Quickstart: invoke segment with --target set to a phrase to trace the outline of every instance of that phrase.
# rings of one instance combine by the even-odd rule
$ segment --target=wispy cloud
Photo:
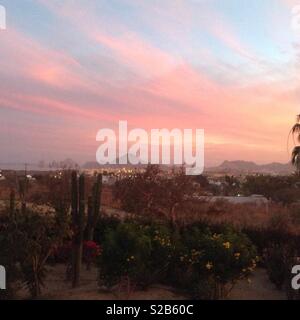
[[[298,106],[299,96],[299,56],[297,41],[281,44],[275,59],[261,43],[252,42],[240,35],[251,32],[235,21],[241,7],[234,1],[228,0],[232,7],[230,11],[216,1],[147,1],[136,1],[130,0],[113,2],[37,0],[33,4],[42,7],[56,22],[58,26],[49,26],[48,32],[55,30],[57,39],[55,43],[48,41],[49,33],[33,31],[31,23],[24,16],[21,27],[17,22],[0,35],[0,82],[0,125],[5,125],[14,117],[18,118],[15,127],[10,129],[11,137],[26,137],[31,146],[30,158],[33,149],[39,154],[45,139],[54,139],[47,154],[67,156],[67,150],[82,160],[95,156],[95,132],[101,127],[114,126],[119,119],[127,119],[130,125],[149,129],[154,125],[158,127],[204,128],[207,133],[207,159],[211,161],[221,153],[227,158],[240,158],[239,150],[243,149],[243,155],[253,159],[260,153],[259,160],[287,160],[285,145],[286,133]],[[287,53],[288,60],[280,60],[282,47]],[[291,1],[280,0],[286,5],[287,15]],[[26,148],[20,145],[24,155],[28,154]],[[278,43],[269,38],[275,49]],[[12,148],[6,144],[7,149],[12,155]],[[71,33],[72,43],[67,43]],[[274,23],[275,19],[264,23]]]

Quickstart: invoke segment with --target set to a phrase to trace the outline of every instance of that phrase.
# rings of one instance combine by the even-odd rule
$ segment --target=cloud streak
[[[130,126],[148,129],[154,127],[202,128],[206,130],[208,164],[222,158],[235,159],[245,157],[263,162],[272,160],[287,161],[285,138],[299,102],[299,65],[297,45],[290,43],[284,49],[289,53],[290,61],[282,60],[274,64],[273,57],[261,56],[257,53],[263,49],[260,43],[255,47],[240,37],[242,26],[237,26],[234,18],[222,6],[203,4],[198,7],[190,1],[166,2],[160,5],[157,1],[125,1],[114,6],[107,2],[86,1],[84,8],[76,1],[56,1],[36,0],[35,5],[40,6],[58,23],[58,41],[53,44],[47,40],[50,34],[37,34],[29,28],[30,23],[24,20],[21,28],[16,24],[0,35],[0,80],[3,84],[0,89],[0,111],[2,128],[7,128],[13,117],[18,117],[14,129],[10,128],[10,136],[16,139],[24,137],[30,146],[30,153],[23,144],[18,145],[24,158],[36,152],[36,157],[46,154],[51,157],[75,155],[80,161],[94,158],[96,149],[94,137],[99,128],[116,126],[118,120],[127,120]],[[7,150],[7,158],[16,154],[3,137],[1,141]],[[46,153],[42,144],[47,138],[52,141]],[[69,39],[71,29],[74,35],[71,47],[63,41]]]

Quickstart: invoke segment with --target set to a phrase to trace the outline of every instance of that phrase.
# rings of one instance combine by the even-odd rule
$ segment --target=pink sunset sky
[[[7,20],[7,30],[0,30],[0,162],[30,162],[59,160],[69,157],[80,163],[95,160],[97,147],[96,134],[100,128],[117,128],[119,120],[127,120],[130,127],[147,129],[156,128],[205,129],[205,166],[215,165],[225,160],[247,160],[259,163],[288,161],[287,137],[300,106],[300,31],[292,28],[292,8],[300,4],[300,0],[226,0],[118,0],[94,1],[54,0],[8,1],[0,0],[0,4],[6,8]]]

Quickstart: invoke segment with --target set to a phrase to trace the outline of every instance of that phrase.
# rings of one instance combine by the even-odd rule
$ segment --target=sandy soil
[[[81,287],[74,289],[71,288],[70,283],[65,281],[65,265],[58,265],[54,267],[48,267],[48,274],[47,278],[41,299],[60,300],[95,300],[128,299],[128,295],[124,293],[120,294],[110,292],[100,291],[97,285],[97,268],[92,268],[89,272],[84,268],[82,271]],[[228,299],[231,300],[282,300],[286,299],[285,294],[277,290],[271,282],[270,282],[264,269],[257,269],[251,279],[251,283],[249,283],[245,280],[238,283],[232,291]],[[183,300],[187,298],[175,292],[172,288],[159,285],[156,286],[153,286],[144,291],[137,291],[132,293],[129,298],[131,300]],[[26,290],[24,289],[19,291],[18,298],[21,299],[27,299],[29,296]]]
[[[103,290],[99,290],[97,283],[97,268],[92,268],[88,271],[83,267],[80,287],[75,289],[71,288],[70,282],[65,281],[65,272],[66,268],[65,265],[57,265],[54,267],[48,267],[48,273],[47,278],[41,299],[52,300],[113,300],[124,300],[128,299],[128,295],[125,293],[120,294],[116,292],[108,292]],[[130,300],[181,300],[186,298],[177,294],[170,288],[159,285],[153,286],[147,290],[133,292],[130,296]],[[27,290],[21,289],[18,294],[18,299],[28,299],[29,297]]]
[[[286,300],[286,296],[284,292],[278,290],[272,282],[268,278],[267,273],[265,269],[258,268],[254,273],[250,279],[251,283],[249,284],[247,280],[243,280],[236,284],[229,297],[229,300]]]

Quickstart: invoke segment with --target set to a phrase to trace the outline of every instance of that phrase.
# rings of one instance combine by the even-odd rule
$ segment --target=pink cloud
[[[93,15],[89,10],[76,12],[76,8],[65,5],[59,6],[60,12],[49,2],[43,1],[60,15],[69,20],[96,46],[96,54],[103,55],[103,49],[107,50],[109,56],[122,66],[126,66],[133,73],[137,74],[133,83],[122,82],[121,86],[112,83],[101,74],[101,69],[87,70],[68,54],[48,48],[24,34],[11,29],[1,37],[0,78],[11,80],[11,86],[0,91],[0,103],[3,107],[43,116],[46,120],[59,118],[65,123],[52,126],[57,131],[50,136],[55,138],[50,147],[71,151],[72,147],[78,153],[87,151],[92,155],[95,151],[95,134],[98,129],[112,124],[116,125],[119,120],[128,120],[130,127],[157,128],[205,128],[208,147],[208,157],[217,157],[216,150],[221,158],[239,158],[242,151],[244,157],[255,158],[254,152],[260,152],[260,160],[268,158],[267,154],[280,158],[285,158],[285,140],[291,120],[289,114],[296,114],[297,94],[287,90],[288,85],[283,81],[276,83],[258,75],[251,84],[244,85],[222,84],[214,80],[203,71],[159,48],[145,39],[125,28],[116,36],[94,25],[88,17]],[[244,45],[225,21],[220,18],[218,26],[210,21],[203,21],[203,27],[230,49],[258,66],[261,60]],[[183,22],[193,18],[193,12],[186,10],[178,19]],[[48,133],[42,130],[43,136],[31,142],[41,146]],[[216,70],[219,66],[212,56],[210,67]],[[31,129],[37,132],[42,129],[42,125]],[[19,133],[23,135],[26,130],[20,126]],[[29,133],[29,138],[34,140],[34,134]],[[86,24],[78,26],[83,18]],[[179,1],[177,9],[184,3]],[[169,22],[160,21],[164,26]],[[17,86],[19,80],[21,85]]]
[[[96,41],[100,43],[111,50],[123,63],[127,64],[134,69],[140,72],[144,75],[152,76],[156,76],[169,70],[173,68],[178,63],[175,58],[168,54],[153,46],[139,38],[133,34],[126,34],[119,38],[97,33],[94,37]]]

